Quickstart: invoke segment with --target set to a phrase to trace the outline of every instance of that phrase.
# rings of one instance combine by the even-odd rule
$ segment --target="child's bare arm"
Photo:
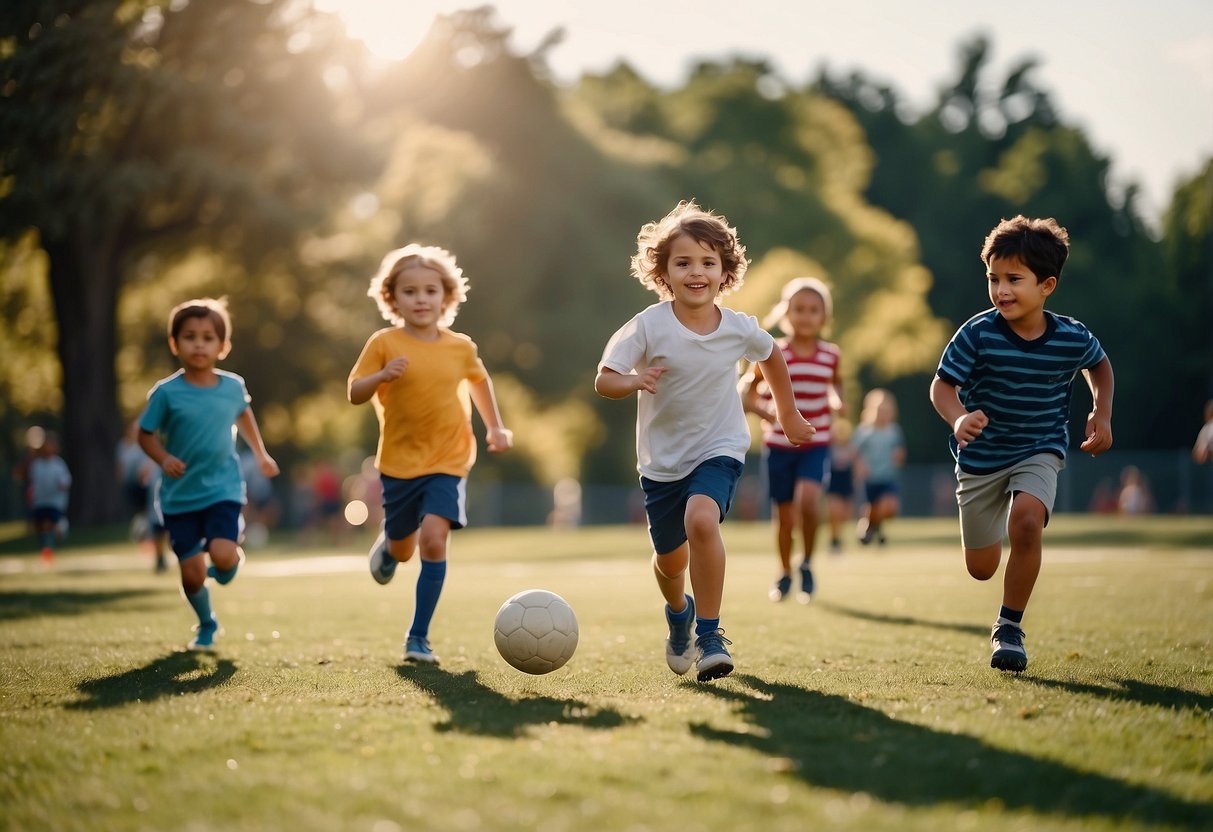
[[[140,429],[138,440],[140,446],[148,457],[160,467],[166,475],[176,479],[186,471],[186,464],[181,460],[167,452],[156,434]]]
[[[762,369],[758,364],[754,364],[739,383],[744,412],[753,413],[768,422],[775,422],[777,417],[773,409],[763,406],[758,390],[759,383],[763,380]]]
[[[960,448],[966,447],[968,443],[977,438],[989,421],[981,409],[969,412],[960,400],[957,387],[936,376],[930,387],[930,399],[937,412],[952,429]]]
[[[369,374],[350,381],[347,392],[348,401],[356,405],[369,401],[380,385],[394,380],[403,375],[408,365],[407,359],[401,356],[392,359],[378,372]]]
[[[236,424],[240,433],[254,453],[262,473],[267,477],[276,477],[279,473],[279,468],[276,462],[268,453],[260,433],[253,411],[250,405],[237,418]]]
[[[505,428],[498,407],[493,386],[490,378],[486,376],[483,380],[470,385],[469,394],[478,412],[486,426],[486,442],[490,451],[499,452],[510,449],[513,444],[513,432]]]
[[[1093,408],[1087,419],[1086,426],[1086,438],[1079,448],[1095,456],[1109,449],[1113,441],[1111,426],[1112,403],[1114,391],[1114,374],[1109,360],[1106,356],[1099,364],[1088,370],[1082,372],[1090,390],[1093,401]]]
[[[657,383],[661,376],[666,371],[666,367],[650,367],[637,374],[625,374],[603,367],[599,371],[594,384],[595,391],[601,396],[612,399],[622,399],[640,390],[655,394],[657,390]]]
[[[786,363],[781,350],[774,348],[768,358],[758,362],[773,398],[778,422],[788,440],[797,445],[807,443],[817,431],[804,417],[797,408]]]

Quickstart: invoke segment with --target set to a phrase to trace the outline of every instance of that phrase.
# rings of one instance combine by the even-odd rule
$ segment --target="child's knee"
[[[965,549],[965,558],[967,570],[973,578],[983,581],[991,579],[997,571],[1000,562],[1002,545],[999,543],[991,546],[971,549]]]

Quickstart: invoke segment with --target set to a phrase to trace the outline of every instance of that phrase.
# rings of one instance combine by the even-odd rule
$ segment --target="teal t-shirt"
[[[218,384],[207,387],[197,386],[187,381],[182,370],[158,382],[149,393],[147,406],[139,422],[140,430],[158,434],[167,452],[185,462],[186,472],[179,478],[163,477],[160,490],[160,505],[162,514],[179,514],[202,509],[222,501],[246,502],[245,489],[235,445],[235,421],[248,406],[250,399],[243,379],[235,374],[216,369]]]
[[[897,466],[894,456],[897,449],[904,447],[904,438],[900,427],[894,423],[880,428],[870,424],[860,424],[853,433],[853,446],[862,458],[867,468],[867,482],[873,484],[895,483],[897,479]]]

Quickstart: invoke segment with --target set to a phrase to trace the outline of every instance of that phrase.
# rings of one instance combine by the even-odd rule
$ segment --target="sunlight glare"
[[[400,60],[408,56],[419,44],[429,30],[438,12],[449,12],[456,4],[442,0],[400,0],[386,4],[378,0],[313,0],[316,11],[335,14],[342,20],[350,37],[362,41],[370,52],[379,58],[390,61]]]

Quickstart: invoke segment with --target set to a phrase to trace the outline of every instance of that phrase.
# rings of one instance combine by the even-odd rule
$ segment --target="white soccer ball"
[[[579,639],[578,624],[573,610],[563,598],[552,592],[540,589],[529,589],[518,593],[506,600],[497,613],[494,626],[494,641],[499,652],[508,663],[517,669],[530,674],[544,674],[560,668],[572,657]]]

